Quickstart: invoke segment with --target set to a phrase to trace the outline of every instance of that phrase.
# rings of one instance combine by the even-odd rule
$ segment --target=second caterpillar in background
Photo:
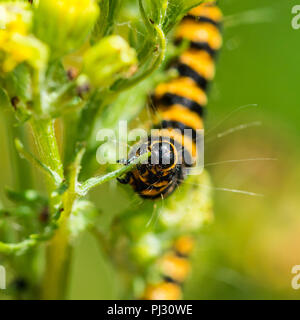
[[[188,276],[190,269],[190,264],[189,257],[193,249],[194,245],[194,241],[192,237],[188,236],[182,236],[175,240],[173,245],[161,258],[157,263],[161,274],[161,280],[157,283],[153,284],[149,284],[146,288],[144,293],[141,299],[148,300],[178,300],[182,299],[182,287],[184,282]]]
[[[157,116],[157,121],[154,126],[155,130],[147,140],[141,143],[131,156],[136,157],[147,152],[152,152],[147,164],[140,164],[131,172],[127,173],[125,177],[117,180],[123,184],[129,183],[141,197],[151,199],[164,198],[172,193],[185,177],[185,169],[192,167],[197,156],[196,144],[197,130],[204,129],[203,120],[204,113],[207,102],[207,89],[209,82],[213,80],[215,73],[215,57],[222,44],[222,39],[220,28],[222,21],[222,13],[215,3],[209,2],[192,9],[184,18],[175,31],[175,44],[179,44],[186,39],[189,43],[187,50],[180,55],[175,63],[175,67],[178,72],[178,77],[167,82],[159,84],[155,89],[153,101]],[[187,136],[185,132],[192,132]]]

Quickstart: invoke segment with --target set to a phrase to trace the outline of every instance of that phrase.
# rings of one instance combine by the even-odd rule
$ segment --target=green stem
[[[65,114],[63,118],[64,126],[64,165],[66,166],[70,164],[74,157],[74,153],[76,150],[76,139],[78,118],[78,113],[76,112],[70,112],[66,114]]]
[[[41,296],[42,300],[60,300],[65,299],[66,292],[69,278],[70,260],[71,258],[72,248],[69,242],[69,231],[67,225],[67,217],[71,212],[72,206],[63,208],[66,210],[64,212],[65,214],[56,233],[52,239],[47,249],[46,256],[46,268],[43,281]]]
[[[49,257],[49,261],[54,261],[54,263],[50,263],[49,266],[55,267],[57,259],[58,261],[60,256],[63,259],[69,255],[69,247],[65,245],[68,241],[69,232],[66,223],[68,218],[72,211],[73,204],[77,197],[86,195],[90,190],[100,185],[118,177],[132,170],[136,165],[145,161],[150,157],[150,152],[146,153],[132,161],[130,164],[108,174],[91,178],[81,184],[77,180],[78,175],[83,154],[83,149],[78,154],[74,162],[70,168],[69,188],[63,195],[62,203],[63,213],[60,209],[52,216],[52,220],[41,234],[33,234],[29,236],[29,238],[17,243],[6,243],[0,242],[0,253],[7,254],[19,254],[26,251],[30,248],[34,247],[42,241],[52,239],[52,250],[48,250]],[[65,271],[61,271],[57,271],[52,273],[47,273],[47,287],[45,284],[45,289],[47,292],[47,296],[56,296],[52,293],[58,289],[52,288],[51,284],[55,278],[55,276],[61,273],[62,277],[65,278]],[[65,265],[61,270],[68,270]],[[66,250],[66,256],[63,255],[64,250]],[[51,287],[51,294],[48,292]],[[48,287],[48,280],[50,284]]]
[[[151,155],[150,151],[133,160],[130,164],[119,169],[115,171],[109,173],[103,176],[99,176],[93,177],[84,182],[81,186],[79,186],[77,191],[81,196],[85,196],[90,190],[100,185],[118,177],[130,171],[137,165],[137,164],[146,162]]]
[[[41,298],[47,300],[60,300],[65,298],[69,275],[69,271],[72,248],[70,244],[70,233],[67,222],[72,212],[73,205],[78,196],[86,195],[88,191],[97,186],[121,175],[133,169],[136,164],[143,162],[151,155],[147,153],[136,159],[127,166],[113,172],[102,177],[95,177],[88,180],[81,185],[77,181],[84,150],[81,150],[69,169],[68,189],[61,196],[56,193],[57,185],[50,175],[46,172],[45,176],[50,200],[50,210],[52,217],[56,214],[59,207],[63,208],[61,214],[57,222],[58,226],[57,230],[50,242],[47,248],[46,255],[46,267],[42,287]],[[31,126],[40,157],[42,163],[63,180],[64,180],[63,166],[60,157],[57,144],[54,127],[54,120],[39,119],[33,118],[31,121]],[[20,244],[12,245],[8,245],[2,244],[2,251],[8,250],[17,251],[22,248],[34,246],[38,239],[32,238]]]
[[[6,126],[6,131],[8,136],[8,140],[10,144],[10,156],[13,170],[14,183],[16,190],[24,190],[32,188],[32,181],[31,168],[27,162],[23,159],[21,159],[15,148],[14,141],[15,138],[18,137],[24,141],[26,138],[24,128],[20,126],[16,126],[16,122],[13,117],[13,115],[9,113],[6,118],[5,124]]]
[[[59,153],[55,134],[54,125],[54,120],[45,119],[31,119],[31,127],[33,132],[34,140],[35,140],[40,157],[42,163],[43,163],[59,176],[63,180],[63,168]],[[56,189],[55,183],[47,175],[47,184],[50,197],[52,196],[52,192]]]
[[[66,222],[68,217],[71,212],[74,199],[74,194],[68,189],[63,196],[63,200],[52,197],[56,190],[56,186],[52,179],[47,174],[46,177],[47,184],[50,201],[50,210],[53,215],[57,207],[61,204],[61,200],[63,201],[63,212],[58,222],[59,224],[59,228],[47,247],[46,258],[46,267],[41,295],[42,299],[63,299],[64,297],[67,285],[67,277],[70,261],[71,248],[69,242],[69,234]],[[32,131],[36,142],[40,157],[42,162],[63,179],[63,166],[60,157],[56,140],[53,120],[33,119],[31,122]]]
[[[106,93],[97,91],[96,91],[94,92],[93,92],[89,100],[86,104],[81,113],[80,118],[77,129],[77,134],[76,141],[81,142],[88,141],[88,140],[93,129],[93,126],[96,120],[99,110],[103,104],[103,102],[106,98]]]
[[[69,169],[69,188],[64,194],[62,200],[62,214],[58,221],[59,226],[57,231],[50,243],[47,252],[47,260],[46,271],[43,285],[42,298],[46,300],[52,300],[57,299],[61,300],[65,298],[67,290],[70,271],[70,264],[72,252],[72,247],[70,243],[70,231],[68,227],[68,220],[72,212],[74,202],[78,196],[76,192],[76,188],[78,183],[77,178],[80,170],[80,166],[84,152],[84,150],[81,150],[72,164]]]

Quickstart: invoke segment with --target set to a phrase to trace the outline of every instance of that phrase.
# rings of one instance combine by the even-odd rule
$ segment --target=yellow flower
[[[47,62],[48,52],[47,47],[40,41],[30,34],[32,19],[32,13],[30,10],[30,6],[26,3],[15,3],[10,2],[6,3],[0,4],[0,66],[3,72],[11,72],[19,63],[26,62],[34,68],[39,69],[43,67]]]
[[[15,32],[11,38],[7,45],[6,50],[9,53],[3,64],[3,71],[8,72],[14,69],[16,65],[20,63],[25,61],[35,69],[41,69],[45,66],[47,62],[48,52],[47,47],[34,37],[30,35],[28,36],[24,36]]]
[[[17,32],[23,34],[27,33],[31,27],[32,17],[32,12],[30,11],[30,7],[28,3],[19,3],[7,2],[0,5],[0,30],[6,30],[10,32]]]

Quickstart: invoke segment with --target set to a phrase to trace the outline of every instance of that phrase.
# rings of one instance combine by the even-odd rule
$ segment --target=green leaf
[[[29,110],[28,105],[32,99],[31,78],[28,66],[24,64],[20,64],[11,72],[4,78],[4,82],[2,92],[0,92],[0,103],[8,104],[11,106],[10,100],[14,99],[18,102],[14,106],[16,119],[17,118],[21,124],[29,119],[31,115],[31,111]]]
[[[11,106],[10,100],[8,96],[6,91],[2,88],[0,86],[0,108],[10,108]]]
[[[142,2],[144,6],[148,19],[152,24],[156,24],[162,27],[163,32],[166,34],[173,28],[176,23],[178,23],[187,12],[194,7],[199,5],[205,0],[144,0],[140,2]],[[206,0],[207,2],[211,0]]]
[[[14,208],[4,209],[0,209],[0,215],[1,219],[4,218],[8,217],[23,218],[29,218],[32,224],[32,220],[34,216],[35,218],[36,213],[34,209],[28,206],[24,205],[21,205]]]
[[[93,129],[92,125],[94,121],[95,116],[96,117],[99,110],[102,107],[103,103],[104,95],[102,94],[97,90],[90,96],[84,107],[81,112],[80,120],[78,124],[77,135],[77,139],[76,139],[78,142],[82,142],[87,141]]]
[[[145,1],[145,8],[149,15],[149,18],[156,24],[161,25],[163,22],[165,18],[165,16],[167,12],[168,4],[171,1],[165,0],[149,0]]]
[[[19,139],[15,139],[15,142],[16,148],[19,153],[21,157],[29,161],[29,162],[48,174],[51,179],[53,180],[57,187],[60,187],[62,184],[62,179],[58,173],[54,171],[43,163],[38,159],[31,153],[25,149],[22,143]]]
[[[105,1],[101,0],[99,1],[100,11],[100,15],[98,19],[94,28],[94,31],[92,35],[92,42],[95,42],[94,43],[103,37],[112,34],[116,20],[116,15],[119,10],[118,11],[121,1],[119,0],[107,0]]]
[[[61,215],[61,211],[59,208],[53,216],[51,220],[44,228],[40,233],[35,233],[30,235],[22,241],[14,243],[7,243],[0,241],[0,253],[8,255],[20,255],[26,253],[30,249],[35,247],[41,243],[50,239],[54,236],[55,232],[58,227],[58,223],[57,222]]]
[[[47,201],[40,193],[35,190],[27,190],[19,192],[6,188],[6,194],[8,198],[12,201],[16,203],[28,205],[38,205],[42,204],[46,205]]]
[[[120,81],[116,81],[111,88],[111,90],[116,91],[121,91],[129,88],[135,85],[148,77],[159,68],[161,64],[164,59],[166,51],[166,38],[164,33],[160,25],[155,23],[150,18],[145,10],[142,0],[139,0],[140,11],[144,23],[148,31],[146,39],[141,49],[139,50],[138,55],[139,65],[138,72],[134,74],[135,75],[128,79],[121,79]]]
[[[57,60],[50,64],[48,69],[46,73],[46,79],[47,79],[46,83],[48,91],[54,91],[60,89],[61,86],[67,82],[68,82],[67,74],[65,70],[61,61]]]
[[[32,98],[31,81],[31,77],[29,68],[25,63],[18,65],[12,72],[8,74],[7,78],[5,79],[6,89],[10,97],[17,97],[25,102],[31,100]]]
[[[167,10],[165,16],[165,21],[164,19],[162,30],[167,34],[183,17],[190,9],[199,5],[205,1],[203,0],[169,0],[168,3]]]

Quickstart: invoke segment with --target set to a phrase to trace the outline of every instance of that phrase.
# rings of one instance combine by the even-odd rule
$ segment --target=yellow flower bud
[[[95,0],[40,0],[35,11],[35,25],[34,27],[36,35],[50,46],[53,57],[60,57],[77,49],[83,44],[92,30],[99,14],[99,8]]]
[[[131,48],[128,44],[122,37],[114,35],[114,36],[105,37],[92,47],[87,50],[84,56],[84,61],[83,72],[89,77],[91,84],[97,87],[107,87],[121,77],[126,76],[131,69],[135,67],[137,60],[135,50]]]

